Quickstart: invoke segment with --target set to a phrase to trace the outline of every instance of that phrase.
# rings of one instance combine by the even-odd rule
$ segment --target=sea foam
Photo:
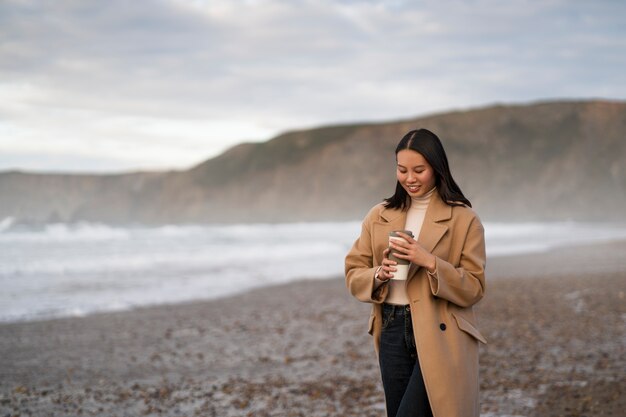
[[[360,232],[360,222],[214,225],[168,225],[157,227],[116,227],[93,223],[53,224],[37,229],[16,228],[12,220],[4,219],[0,226],[0,321],[18,321],[90,314],[95,312],[125,310],[140,306],[180,302],[221,297],[245,291],[252,288],[307,278],[317,279],[343,275],[343,259]],[[592,224],[568,222],[553,223],[485,223],[488,257],[549,250],[556,247],[617,239],[626,239],[626,225]]]

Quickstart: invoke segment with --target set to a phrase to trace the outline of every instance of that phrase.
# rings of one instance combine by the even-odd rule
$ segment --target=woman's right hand
[[[397,262],[390,260],[389,257],[390,249],[388,248],[383,251],[383,259],[381,267],[378,273],[378,279],[382,281],[387,281],[392,278],[393,278],[394,274],[393,273],[397,271],[396,264],[397,266]]]

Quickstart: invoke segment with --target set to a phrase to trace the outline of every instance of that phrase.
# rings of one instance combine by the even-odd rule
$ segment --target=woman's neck
[[[423,208],[428,205],[429,202],[437,187],[433,187],[432,189],[425,194],[421,196],[412,196],[411,199],[411,208],[416,209]]]

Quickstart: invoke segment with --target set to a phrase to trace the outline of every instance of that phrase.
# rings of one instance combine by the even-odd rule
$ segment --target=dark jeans
[[[379,360],[388,417],[433,417],[431,411],[417,355],[409,306],[402,306],[387,304],[383,304],[383,319],[379,355]]]

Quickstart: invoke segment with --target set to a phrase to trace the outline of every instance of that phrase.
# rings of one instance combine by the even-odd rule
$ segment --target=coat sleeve
[[[375,273],[379,265],[374,265],[374,261],[370,228],[371,226],[371,218],[374,211],[373,209],[363,222],[360,235],[345,258],[345,274],[347,287],[352,295],[362,302],[379,303],[384,302],[388,292],[388,284],[384,283],[376,288],[375,281]]]
[[[462,307],[468,307],[474,305],[483,297],[485,289],[485,274],[486,256],[484,234],[484,229],[478,217],[474,217],[469,226],[464,242],[458,268],[437,256],[436,261],[436,270],[434,274],[428,274],[432,294],[447,300]]]

